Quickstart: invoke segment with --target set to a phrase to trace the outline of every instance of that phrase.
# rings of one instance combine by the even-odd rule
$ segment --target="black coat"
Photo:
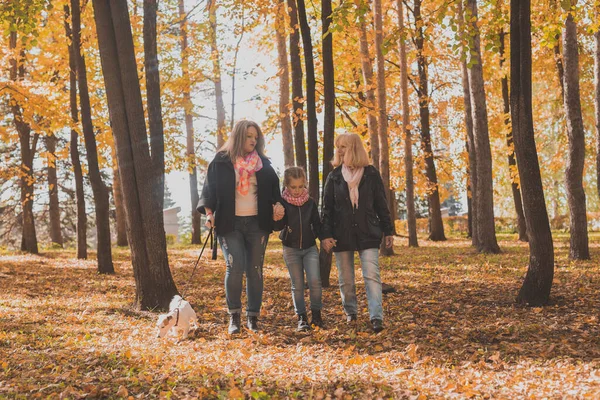
[[[282,204],[285,209],[285,216],[279,221],[274,222],[274,230],[282,230],[279,236],[284,246],[300,249],[308,249],[316,244],[316,237],[320,238],[321,228],[321,223],[319,213],[315,202],[311,197],[301,206],[295,206],[282,199]]]
[[[328,176],[325,186],[324,192],[322,222],[322,238],[333,238],[337,241],[334,251],[353,251],[379,247],[383,236],[392,236],[393,228],[382,180],[378,170],[370,165],[365,167],[363,175],[359,185],[359,195],[358,208],[355,209],[351,203],[348,186],[342,175],[341,166],[334,169]]]
[[[200,213],[205,214],[205,206],[214,211],[215,230],[218,235],[224,235],[234,230],[236,180],[234,166],[226,152],[219,152],[209,165],[201,195],[197,208]],[[265,157],[261,157],[263,168],[256,172],[258,205],[258,220],[260,229],[270,233],[273,229],[273,205],[277,202],[281,202],[279,180],[269,160]]]

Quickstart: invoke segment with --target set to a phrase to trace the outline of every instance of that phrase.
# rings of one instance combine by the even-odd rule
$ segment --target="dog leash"
[[[211,227],[209,232],[205,240],[200,253],[196,262],[193,270],[187,282],[191,282],[191,280],[194,275],[199,264],[201,258],[208,242],[213,236],[213,227]],[[180,304],[182,300],[183,301],[184,296],[184,292],[182,290]],[[211,243],[212,245],[212,241],[211,239]],[[212,259],[216,259],[216,256],[215,258]],[[214,254],[214,249],[213,252]]]

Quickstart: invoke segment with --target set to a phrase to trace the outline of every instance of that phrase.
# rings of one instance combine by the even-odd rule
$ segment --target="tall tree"
[[[33,172],[33,161],[36,152],[39,133],[32,133],[31,125],[24,120],[21,106],[16,98],[11,95],[10,108],[15,126],[19,137],[21,161],[20,174],[20,198],[22,210],[22,217],[23,225],[21,245],[21,250],[38,255],[38,248],[34,216],[33,211],[34,189],[35,178]],[[16,82],[25,78],[25,69],[24,64],[25,52],[21,49],[19,52],[19,59],[11,57],[9,61],[9,77],[12,82]],[[17,31],[11,31],[9,37],[9,49],[14,52],[17,48]]]
[[[161,200],[164,196],[164,175],[165,171],[164,150],[164,135],[162,115],[161,97],[156,25],[157,21],[157,0],[144,0],[143,4],[144,10],[143,39],[144,47],[144,59],[146,84],[148,115],[148,123],[150,135],[150,145],[153,168],[156,173],[153,187],[156,192],[156,198]]]
[[[510,80],[511,116],[515,149],[523,199],[524,211],[528,229],[530,253],[528,270],[517,298],[518,303],[540,306],[548,303],[552,284],[554,269],[553,244],[545,200],[534,136],[532,102],[532,73],[530,0],[511,0],[510,7],[511,11],[510,24],[511,39],[510,44],[510,57],[511,73]]]
[[[308,132],[307,130],[308,148],[308,165],[309,191],[310,195],[318,204],[319,200],[319,187],[318,142],[317,121],[315,97],[316,97],[315,76],[312,41],[310,29],[308,22],[304,0],[297,0],[297,5],[298,17],[302,39],[304,56],[305,70],[307,118]]]
[[[359,35],[360,55],[363,83],[365,88],[366,104],[369,109],[367,112],[367,125],[370,141],[370,148],[371,158],[374,165],[379,168],[380,162],[379,135],[376,111],[377,101],[375,91],[374,73],[370,54],[367,34],[366,19],[368,12],[358,16],[359,21]],[[361,9],[368,9],[368,6],[364,1],[359,3]]]
[[[94,128],[92,121],[90,100],[88,89],[85,59],[81,47],[81,13],[79,0],[71,0],[72,24],[73,49],[77,71],[82,129],[87,154],[89,177],[94,197],[97,240],[97,250],[98,272],[105,274],[114,274],[114,268],[112,260],[109,209],[109,192],[102,179],[100,172]]]
[[[510,171],[511,182],[511,186],[517,219],[518,240],[528,242],[525,219],[523,211],[522,200],[519,185],[516,181],[514,174],[516,171],[516,161],[514,152],[514,148],[512,130],[510,122],[510,102],[508,76],[503,73],[501,80],[502,94],[504,107],[503,111],[505,115],[504,122],[507,130],[506,135],[508,151],[508,163]],[[500,67],[502,71],[505,60],[505,33],[502,28],[499,35],[500,45],[499,47]]]
[[[213,67],[213,80],[215,87],[215,96],[217,116],[217,148],[221,148],[225,142],[226,125],[225,118],[225,110],[223,96],[221,76],[220,55],[217,38],[217,30],[218,26],[217,21],[217,0],[208,0],[208,5],[210,29],[209,32],[211,51],[212,52],[211,56]]]
[[[375,41],[376,55],[377,77],[377,88],[378,132],[380,152],[380,161],[379,166],[386,194],[387,203],[391,210],[394,203],[392,202],[392,193],[390,189],[389,152],[387,102],[386,104],[387,91],[385,75],[385,60],[383,54],[383,22],[381,0],[375,0],[374,3]],[[393,246],[389,247],[385,247],[385,242],[382,242],[380,252],[384,255],[390,255],[394,253]]]
[[[438,183],[433,151],[431,144],[430,119],[429,101],[430,102],[428,83],[428,63],[424,49],[424,44],[425,40],[423,22],[421,11],[422,0],[414,0],[414,4],[413,11],[415,23],[415,33],[414,42],[416,47],[417,53],[418,82],[417,93],[419,97],[419,109],[421,125],[421,147],[424,155],[426,170],[428,207],[429,229],[430,234],[429,239],[433,241],[442,241],[446,240],[441,212]]]
[[[413,157],[412,156],[412,138],[410,122],[410,112],[408,88],[408,66],[406,52],[406,35],[402,0],[396,0],[397,8],[398,24],[400,31],[400,36],[398,41],[400,57],[400,83],[402,103],[402,129],[404,133],[404,157],[405,173],[406,195],[407,223],[408,235],[409,238],[408,243],[409,247],[418,247],[415,204],[414,199]]]
[[[600,196],[600,28],[599,26],[594,35],[595,48],[594,57],[594,71],[595,93],[594,97],[595,101],[595,111],[596,145],[597,152],[596,157],[597,190]],[[600,20],[600,5],[598,5],[596,11],[597,20]]]
[[[117,152],[125,206],[134,274],[136,285],[136,305],[144,309],[167,308],[171,299],[177,290],[169,268],[161,203],[156,197],[156,192],[152,186],[159,171],[154,170],[149,150],[142,100],[137,71],[132,33],[126,0],[93,0],[97,36],[109,110]]]
[[[61,228],[60,211],[58,191],[58,185],[56,163],[56,151],[57,137],[53,134],[46,136],[44,139],[48,156],[48,169],[47,173],[49,192],[48,190],[49,202],[49,225],[50,237],[52,244],[63,248],[63,241]]]
[[[471,101],[471,109],[473,117],[474,150],[476,154],[477,164],[477,183],[475,187],[476,207],[476,219],[478,240],[477,247],[478,251],[486,253],[498,253],[500,250],[496,239],[494,221],[493,192],[492,163],[487,114],[487,107],[485,93],[479,31],[477,24],[478,19],[477,0],[466,0],[470,16],[471,44],[469,53],[471,57],[470,66],[468,70]]]
[[[78,147],[78,133],[72,126],[70,136],[70,156],[73,167],[74,173],[77,208],[77,218],[76,231],[77,241],[77,259],[87,259],[87,219],[84,190],[83,181],[83,176]],[[69,41],[68,49],[69,59],[69,83],[70,105],[71,118],[73,126],[79,125],[78,109],[77,104],[77,68],[72,37],[72,31],[70,23],[70,5],[64,4],[65,25],[66,35]]]
[[[286,41],[286,33],[285,18],[287,7],[284,0],[279,0],[276,12],[276,23],[275,25],[278,57],[279,71],[280,94],[279,101],[279,118],[281,126],[284,157],[284,162],[286,166],[294,166],[294,153],[292,127],[289,113],[290,97],[290,82],[287,50]]]
[[[563,34],[563,60],[565,68],[564,83],[564,103],[567,126],[569,148],[565,178],[566,180],[567,197],[570,214],[570,250],[569,254],[571,259],[590,259],[588,241],[585,192],[583,186],[583,173],[585,157],[585,135],[581,107],[579,83],[579,63],[577,29],[573,16],[574,8],[569,7],[569,13],[566,19]]]
[[[128,245],[127,236],[127,229],[125,211],[122,192],[120,175],[119,174],[118,165],[115,152],[114,156],[113,167],[113,196],[115,207],[116,232],[117,234],[117,246],[123,247]]]
[[[186,153],[188,160],[188,173],[190,192],[192,227],[191,244],[200,244],[201,238],[201,215],[196,209],[199,200],[197,170],[196,161],[193,120],[192,109],[193,111],[193,104],[191,96],[191,86],[189,68],[188,34],[187,19],[185,9],[184,0],[178,0],[180,35],[180,41],[182,78],[184,79],[183,100],[186,135]]]
[[[296,160],[296,165],[304,167],[306,170],[307,162],[304,126],[304,116],[303,105],[304,101],[303,90],[303,74],[301,61],[300,44],[300,33],[298,23],[298,14],[295,0],[287,0],[291,28],[289,41],[290,53],[290,62],[292,82],[292,117],[294,129],[294,137]]]

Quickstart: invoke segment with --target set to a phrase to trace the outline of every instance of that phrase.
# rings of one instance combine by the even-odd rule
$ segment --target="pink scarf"
[[[254,151],[248,154],[244,157],[237,157],[234,167],[239,176],[239,177],[236,189],[242,195],[246,195],[249,193],[250,181],[250,177],[256,172],[263,168],[262,160],[255,149]]]
[[[302,191],[301,195],[297,197],[295,197],[289,192],[287,188],[285,188],[282,194],[282,198],[287,202],[295,206],[301,207],[299,206],[301,206],[307,202],[309,198],[309,194],[307,189],[305,187]]]
[[[358,187],[364,172],[364,167],[352,168],[347,167],[345,164],[342,167],[342,175],[348,186],[351,201],[354,207],[358,209],[359,193]]]

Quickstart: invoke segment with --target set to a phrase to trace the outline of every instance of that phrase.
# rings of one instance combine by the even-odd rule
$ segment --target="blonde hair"
[[[307,181],[306,174],[303,168],[295,166],[290,166],[292,167],[287,167],[284,172],[284,186],[287,187],[291,179],[303,179],[306,187]]]
[[[218,151],[227,153],[233,163],[235,163],[238,157],[244,157],[244,152],[243,148],[245,143],[247,131],[249,127],[254,127],[257,131],[258,137],[255,149],[260,156],[264,157],[264,149],[265,143],[263,134],[258,124],[249,120],[240,120],[235,125],[228,139],[222,147]]]
[[[346,150],[343,159],[340,156],[338,151],[335,152],[334,157],[331,162],[334,167],[344,164],[349,167],[364,167],[370,164],[368,155],[362,141],[361,137],[355,133],[344,133],[337,136],[335,140],[335,146],[336,148],[342,144],[346,144]]]

